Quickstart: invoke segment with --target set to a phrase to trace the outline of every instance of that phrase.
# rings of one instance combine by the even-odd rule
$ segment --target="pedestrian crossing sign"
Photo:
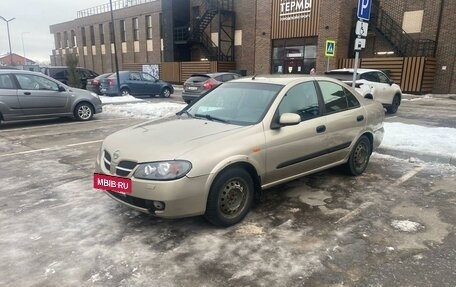
[[[331,40],[326,40],[325,56],[329,57],[333,57],[335,56],[335,52],[336,42]]]

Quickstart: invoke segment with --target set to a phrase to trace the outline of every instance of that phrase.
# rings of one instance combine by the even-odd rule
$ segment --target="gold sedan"
[[[94,178],[94,187],[105,191],[112,198],[135,209],[161,217],[170,218],[204,215],[211,223],[221,226],[229,226],[240,222],[250,210],[256,197],[264,189],[313,173],[342,164],[350,175],[361,175],[366,168],[372,151],[380,145],[384,132],[383,126],[384,112],[381,104],[363,97],[342,82],[324,77],[296,76],[292,77],[268,76],[262,77],[244,78],[225,83],[186,107],[174,117],[148,122],[116,132],[106,138],[97,157]]]

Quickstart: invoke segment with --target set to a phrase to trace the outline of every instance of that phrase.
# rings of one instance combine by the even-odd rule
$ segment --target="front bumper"
[[[159,217],[168,218],[177,218],[201,215],[205,213],[207,198],[209,190],[207,186],[208,175],[193,178],[185,177],[180,179],[171,181],[156,181],[131,178],[132,182],[132,193],[128,195],[107,191],[104,192],[116,201],[142,212],[155,215]],[[164,210],[157,210],[154,208],[153,201],[162,201],[165,205]],[[110,174],[104,167],[100,167],[97,163],[95,173]]]

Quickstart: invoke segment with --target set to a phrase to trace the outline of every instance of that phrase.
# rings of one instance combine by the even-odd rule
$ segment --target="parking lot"
[[[94,161],[102,140],[114,131],[145,121],[138,115],[108,112],[97,115],[91,122],[75,122],[67,118],[5,124],[0,131],[0,286],[335,286],[454,286],[456,281],[456,166],[420,153],[403,152],[384,148],[373,154],[366,172],[361,177],[350,177],[335,169],[312,175],[265,191],[260,201],[242,223],[229,228],[215,228],[201,217],[173,220],[164,220],[142,214],[122,206],[92,187]],[[431,127],[456,128],[456,100],[449,97],[410,96],[404,100],[397,114],[386,118],[385,122],[410,124]],[[168,102],[183,104],[178,94],[169,99],[147,99],[144,104]],[[128,104],[118,103],[118,108]]]

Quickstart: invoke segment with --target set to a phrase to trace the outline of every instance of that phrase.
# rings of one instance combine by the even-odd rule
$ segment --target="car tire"
[[[120,91],[121,96],[126,96],[130,95],[130,90],[127,88],[122,88]]]
[[[94,114],[94,109],[91,104],[90,104],[86,102],[82,102],[77,105],[74,110],[74,117],[79,121],[87,121],[92,119]]]
[[[349,159],[345,165],[345,169],[347,173],[356,176],[361,175],[367,167],[370,158],[371,152],[371,145],[370,141],[367,136],[362,135],[356,143],[351,152]]]
[[[166,88],[163,88],[160,94],[160,97],[165,98],[169,98],[171,95],[171,90],[169,88],[165,87]]]
[[[207,206],[205,214],[205,218],[214,225],[226,227],[233,225],[241,221],[245,217],[252,207],[254,196],[254,186],[253,181],[249,173],[244,169],[237,167],[227,169],[217,176],[212,185],[209,194],[207,202]]]
[[[390,105],[386,108],[387,112],[387,113],[391,114],[395,114],[400,106],[401,100],[400,96],[396,94],[393,99],[392,104]]]

